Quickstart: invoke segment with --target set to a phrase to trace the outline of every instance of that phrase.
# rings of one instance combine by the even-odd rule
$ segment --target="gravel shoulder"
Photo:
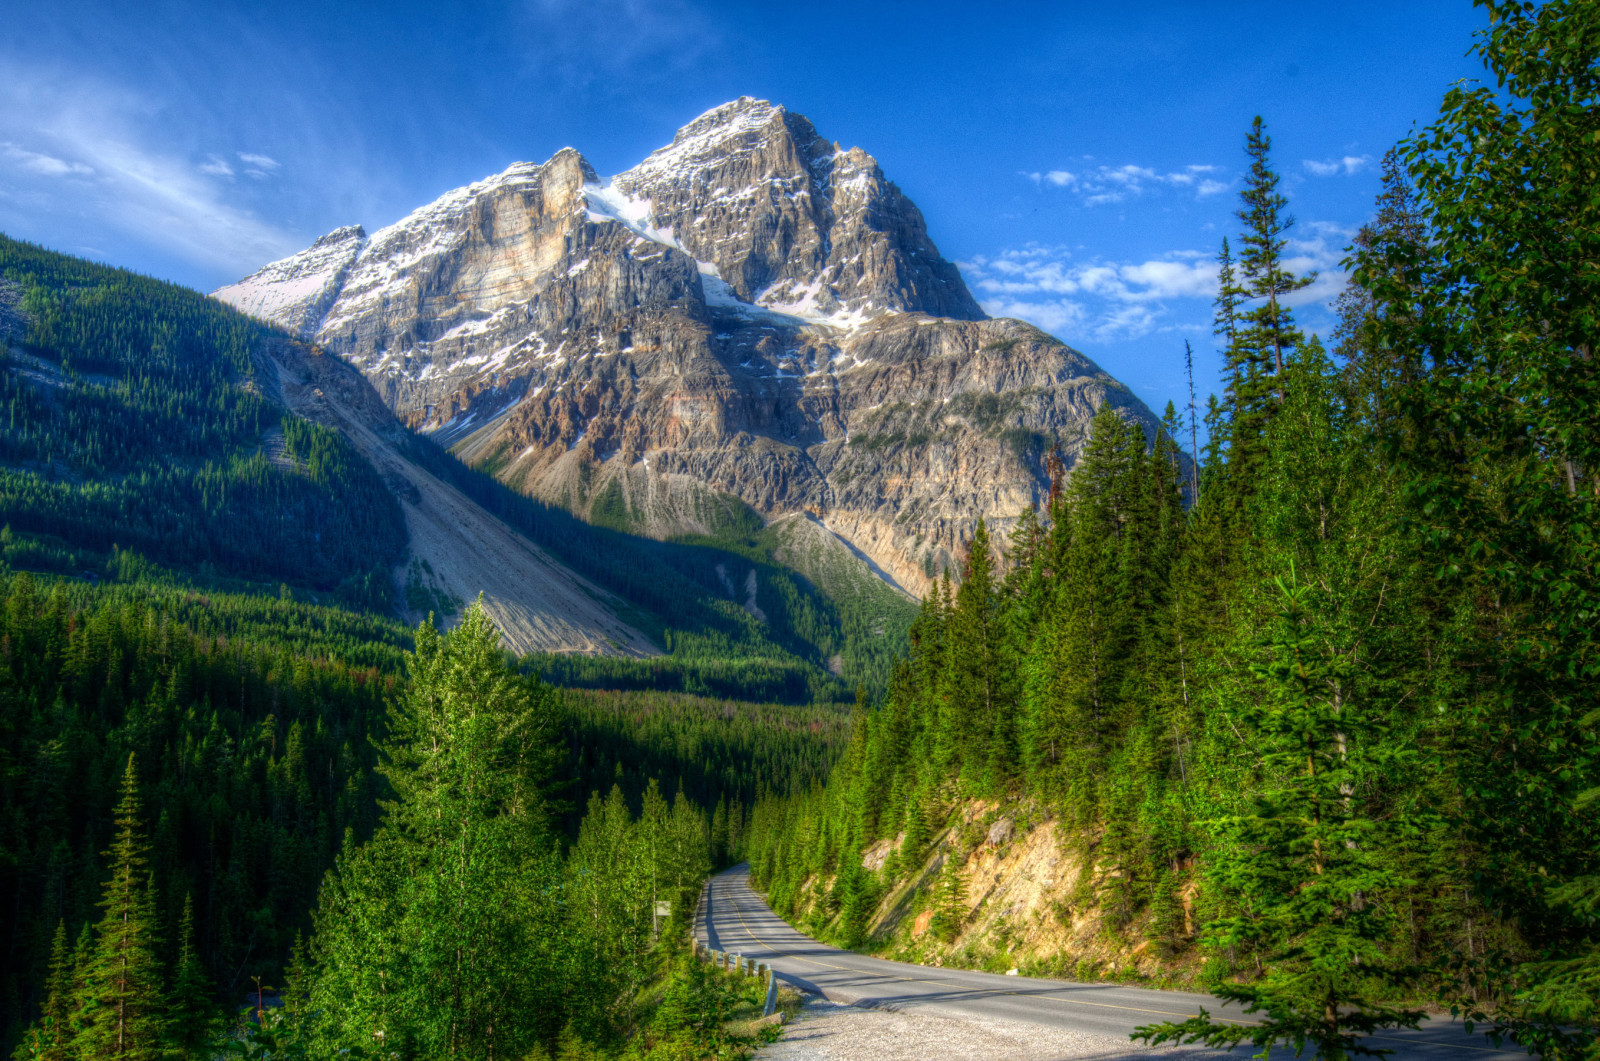
[[[810,995],[798,1017],[784,1028],[783,1038],[758,1050],[755,1056],[762,1061],[947,1061],[1065,1061],[1069,1059],[1173,1058],[1198,1059],[1224,1056],[1204,1051],[1155,1051],[1126,1039],[1023,1023],[981,1019],[960,1019],[883,1009],[869,1009],[830,1002]]]

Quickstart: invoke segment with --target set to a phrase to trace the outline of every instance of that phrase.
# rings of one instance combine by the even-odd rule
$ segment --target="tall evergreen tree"
[[[1256,982],[1220,984],[1212,990],[1222,998],[1243,1003],[1245,1014],[1263,1016],[1254,1024],[1214,1020],[1204,1013],[1185,1022],[1147,1027],[1137,1034],[1153,1044],[1176,1040],[1227,1049],[1247,1040],[1266,1051],[1278,1042],[1332,1061],[1385,1053],[1360,1041],[1379,1028],[1414,1025],[1424,1014],[1376,1001],[1389,986],[1411,982],[1416,970],[1393,964],[1383,944],[1391,937],[1395,905],[1387,899],[1410,883],[1380,858],[1386,846],[1381,831],[1404,828],[1401,822],[1372,820],[1358,807],[1352,793],[1375,765],[1351,749],[1382,757],[1398,751],[1374,740],[1381,715],[1346,700],[1349,662],[1326,657],[1312,592],[1287,580],[1278,584],[1282,602],[1253,673],[1265,686],[1263,698],[1242,697],[1237,707],[1258,742],[1262,783],[1249,810],[1219,822],[1218,883],[1248,911],[1211,926],[1214,947],[1242,946],[1266,952],[1267,973]]]
[[[1000,599],[987,525],[980,519],[967,553],[962,577],[948,621],[949,650],[948,687],[943,737],[948,760],[959,764],[962,775],[977,788],[991,791],[1004,780],[991,775],[997,761],[991,753],[997,739],[1006,747],[1013,747],[1014,720],[1011,688],[1003,661],[1004,633],[999,611]],[[1014,756],[999,760],[1003,770],[1014,760]]]
[[[495,626],[478,601],[457,628],[442,636],[425,623],[417,629],[409,690],[395,706],[383,770],[398,796],[373,841],[345,855],[324,887],[313,944],[315,971],[310,1004],[324,1049],[379,1043],[405,1054],[472,1059],[517,1056],[558,1031],[564,1006],[557,1000],[574,989],[564,935],[559,869],[548,828],[551,769],[560,716],[553,691],[507,665]]]
[[[183,1058],[197,1055],[214,1034],[220,1022],[212,980],[201,964],[195,948],[195,932],[192,897],[186,895],[179,925],[179,946],[172,987],[167,1000],[166,1013],[171,1027],[171,1045]]]
[[[1256,117],[1246,138],[1246,153],[1251,162],[1237,215],[1243,224],[1238,261],[1239,279],[1233,294],[1240,311],[1228,356],[1233,385],[1231,442],[1237,451],[1233,462],[1242,466],[1246,479],[1250,476],[1265,427],[1273,415],[1274,403],[1283,397],[1283,375],[1289,354],[1304,340],[1285,298],[1313,282],[1316,274],[1296,275],[1284,261],[1288,232],[1295,222],[1286,212],[1287,198],[1278,190],[1279,176],[1270,164],[1271,142],[1260,116]]]
[[[86,966],[77,973],[82,981],[74,1005],[77,1028],[71,1052],[80,1058],[153,1061],[165,1051],[165,998],[157,953],[156,926],[151,915],[148,850],[144,835],[134,758],[130,754],[123,777],[120,800],[115,815],[116,837],[106,855],[111,871],[99,905],[103,912]]]

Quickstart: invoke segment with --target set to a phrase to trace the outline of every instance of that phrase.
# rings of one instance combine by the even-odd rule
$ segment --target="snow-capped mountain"
[[[214,295],[338,353],[362,371],[398,415],[519,488],[591,516],[661,535],[712,529],[730,493],[766,517],[809,511],[906,589],[919,591],[956,557],[980,515],[1006,522],[1046,490],[1042,455],[1054,444],[1075,455],[1095,410],[1107,400],[1153,427],[1148,409],[1089,360],[1021,321],[986,319],[953,265],[938,254],[919,212],[864,151],[826,142],[805,118],[765,101],[743,98],[703,114],[633,169],[603,180],[577,151],[565,148],[544,164],[525,163],[446,195],[372,236],[352,225]]]

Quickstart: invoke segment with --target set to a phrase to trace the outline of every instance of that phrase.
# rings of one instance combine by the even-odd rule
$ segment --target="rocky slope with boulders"
[[[1157,421],[1141,401],[1084,356],[1023,321],[987,319],[952,264],[938,254],[919,212],[865,152],[825,141],[806,118],[764,101],[743,98],[701,115],[636,167],[605,180],[570,147],[541,164],[522,163],[443,197],[370,236],[359,225],[340,229],[215,295],[336,353],[360,370],[399,417],[515,487],[602,523],[658,536],[717,531],[737,499],[767,519],[806,513],[870,561],[884,578],[915,594],[956,563],[980,516],[1004,525],[1048,490],[1044,456],[1057,445],[1070,466],[1100,405],[1109,402],[1152,432]]]

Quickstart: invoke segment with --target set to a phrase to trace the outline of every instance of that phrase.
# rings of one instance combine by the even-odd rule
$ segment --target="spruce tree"
[[[179,947],[171,992],[168,996],[166,1010],[170,1026],[172,1047],[183,1056],[195,1056],[217,1030],[220,1015],[215,1000],[214,987],[195,950],[195,936],[192,896],[186,895],[179,926]]]
[[[1009,742],[1013,721],[1009,686],[1002,656],[1004,634],[999,613],[999,599],[986,523],[980,518],[968,551],[962,578],[949,619],[949,649],[947,713],[943,735],[947,760],[958,763],[963,778],[979,790],[991,791],[1003,780],[990,775],[992,744],[996,737]]]
[[[549,830],[551,774],[562,717],[553,690],[507,664],[497,630],[479,600],[470,607],[459,626],[443,636],[426,623],[418,627],[409,687],[393,709],[383,771],[398,796],[371,842],[346,852],[323,887],[312,945],[315,972],[308,1009],[316,1015],[317,1049],[327,1052],[377,1043],[402,1053],[468,1059],[516,1056],[558,1031],[566,1002],[582,985],[572,976],[559,868]]]
[[[1284,264],[1287,233],[1295,221],[1286,213],[1287,199],[1278,189],[1279,177],[1270,162],[1271,141],[1259,116],[1255,117],[1245,143],[1250,165],[1237,216],[1242,223],[1236,297],[1250,301],[1241,310],[1227,355],[1234,388],[1231,396],[1233,460],[1249,479],[1255,464],[1263,433],[1283,392],[1283,375],[1290,352],[1304,340],[1285,298],[1314,282],[1315,274],[1297,275]]]
[[[123,777],[121,798],[115,813],[116,839],[105,855],[111,871],[99,904],[103,911],[87,966],[78,972],[82,982],[74,1006],[77,1029],[71,1052],[84,1059],[153,1060],[162,1056],[165,1049],[164,991],[156,951],[155,927],[150,911],[147,849],[143,833],[135,760],[130,754]]]
[[[68,948],[65,922],[59,920],[52,941],[46,985],[46,995],[39,1020],[29,1029],[14,1055],[15,1061],[67,1061],[72,1040],[70,1021],[74,984],[72,955]]]

